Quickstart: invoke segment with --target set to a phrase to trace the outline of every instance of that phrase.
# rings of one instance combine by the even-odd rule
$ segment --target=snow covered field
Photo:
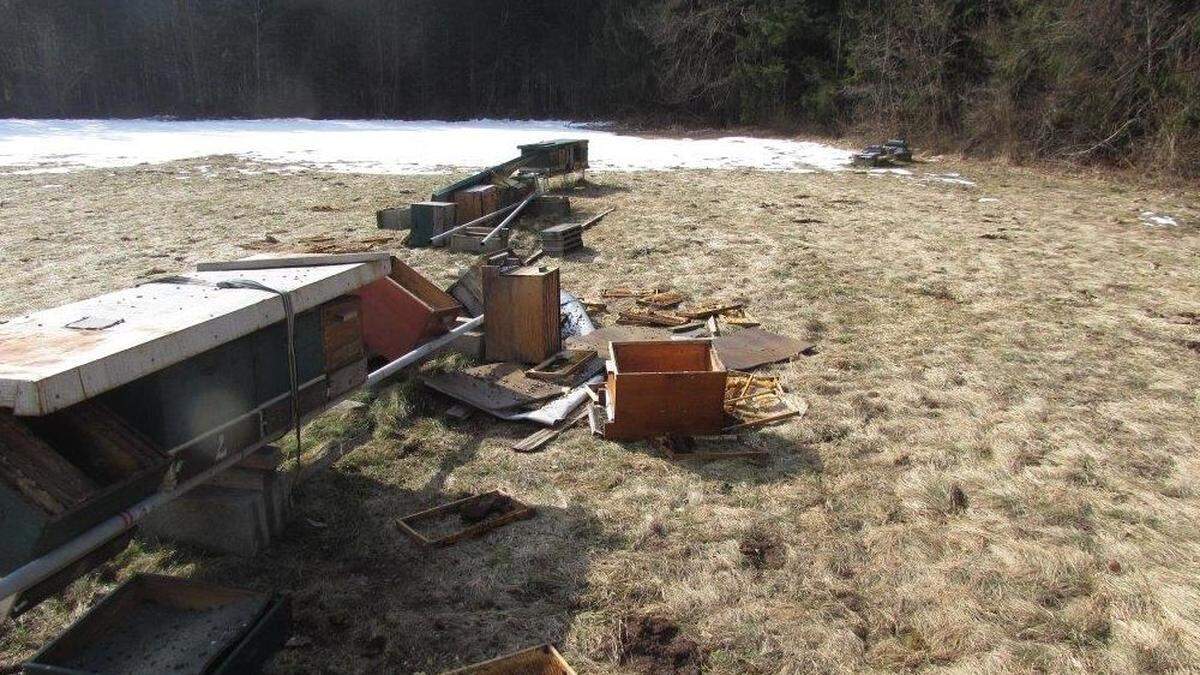
[[[565,137],[591,139],[590,164],[596,170],[720,169],[747,168],[777,171],[835,170],[849,166],[851,151],[818,143],[777,139],[734,137],[703,139],[643,138],[565,122],[482,120],[459,122],[427,121],[348,121],[292,119],[205,121],[119,120],[0,120],[0,173],[64,172],[80,168],[119,167],[231,153],[284,169],[311,168],[343,172],[403,174],[489,166],[516,155],[518,144]]]

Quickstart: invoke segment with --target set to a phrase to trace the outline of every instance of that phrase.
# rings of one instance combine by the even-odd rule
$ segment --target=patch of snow
[[[374,121],[293,119],[204,121],[132,120],[36,120],[0,119],[0,166],[18,167],[20,171],[66,171],[81,168],[117,167],[230,154],[266,164],[283,164],[287,169],[314,168],[331,171],[392,174],[425,173],[493,165],[518,154],[516,145],[564,137],[589,139],[589,163],[593,169],[611,171],[748,168],[775,171],[839,170],[850,165],[851,151],[814,142],[767,138],[733,137],[705,139],[640,137],[603,130],[600,125],[552,121],[477,120],[462,122],[428,121]]]
[[[978,199],[978,202],[983,203],[997,203],[1001,200],[997,198],[988,197],[982,197]]]
[[[975,182],[965,178],[960,173],[946,173],[942,174],[929,174],[929,179],[954,184],[969,186],[975,186]]]
[[[1141,220],[1147,224],[1159,226],[1178,226],[1179,224],[1176,219],[1168,215],[1158,214],[1148,211],[1140,213]]]

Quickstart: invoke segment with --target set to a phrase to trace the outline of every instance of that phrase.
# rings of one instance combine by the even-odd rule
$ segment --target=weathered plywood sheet
[[[750,370],[763,365],[791,359],[812,348],[812,344],[766,331],[758,328],[747,328],[728,335],[714,338],[713,343],[721,360],[728,370]]]
[[[390,272],[390,262],[385,259],[361,263],[254,270],[193,272],[184,275],[200,284],[175,282],[149,283],[12,319],[0,325],[0,408],[10,408],[18,415],[43,415],[75,404],[286,318],[278,295],[250,289],[218,289],[216,282],[245,279],[290,293],[297,314],[374,281]],[[68,328],[89,317],[85,325],[108,325],[101,329]]]

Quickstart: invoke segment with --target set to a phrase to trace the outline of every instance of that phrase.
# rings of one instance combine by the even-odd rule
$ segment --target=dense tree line
[[[1130,163],[1186,175],[1200,175],[1200,4],[1173,0],[487,0],[0,0],[0,116],[63,117],[269,117],[273,116],[439,118],[487,116],[590,118],[714,125],[754,125],[818,131],[902,134],[921,144],[1030,157]]]

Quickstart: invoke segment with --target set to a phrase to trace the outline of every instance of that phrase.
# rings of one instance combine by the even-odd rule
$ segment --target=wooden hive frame
[[[464,498],[402,517],[397,523],[400,530],[406,535],[422,546],[431,547],[448,546],[469,538],[477,537],[500,526],[519,520],[530,518],[535,514],[535,509],[498,490],[494,490],[484,493]],[[509,500],[515,508],[500,515],[492,517],[453,533],[439,537],[429,538],[414,526],[418,523],[438,519],[461,511],[472,503],[485,499],[498,497]]]

